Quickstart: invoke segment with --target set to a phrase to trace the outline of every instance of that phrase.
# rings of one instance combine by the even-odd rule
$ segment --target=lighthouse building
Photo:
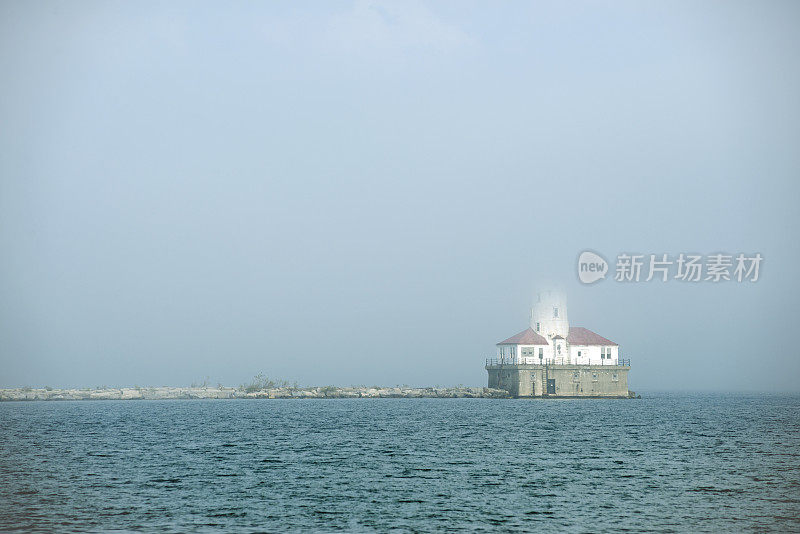
[[[496,357],[487,359],[486,368],[489,373],[489,386],[506,389],[516,396],[569,396],[628,397],[627,378],[630,362],[621,359],[618,344],[584,327],[569,327],[566,298],[561,292],[547,291],[538,294],[531,310],[529,328],[498,343]]]

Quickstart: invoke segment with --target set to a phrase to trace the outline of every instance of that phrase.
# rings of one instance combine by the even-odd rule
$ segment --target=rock
[[[240,398],[263,399],[287,399],[318,398],[341,399],[364,398],[508,398],[509,394],[505,390],[471,387],[447,388],[430,387],[422,388],[400,387],[379,388],[371,387],[341,387],[327,386],[323,388],[318,387],[296,388],[283,387],[249,392],[225,387],[180,388],[170,387],[82,389],[20,388],[0,389],[0,401],[47,400],[154,400],[177,399],[229,399]],[[630,392],[632,398],[636,393]]]

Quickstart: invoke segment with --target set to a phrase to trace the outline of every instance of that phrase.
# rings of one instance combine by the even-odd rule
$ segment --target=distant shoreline
[[[401,387],[327,387],[281,387],[255,390],[229,387],[149,387],[65,389],[49,388],[8,388],[0,389],[0,402],[27,401],[59,401],[80,400],[84,401],[105,400],[160,400],[225,399],[295,399],[352,398],[511,398],[510,394],[505,390],[480,387],[429,387],[423,388]]]

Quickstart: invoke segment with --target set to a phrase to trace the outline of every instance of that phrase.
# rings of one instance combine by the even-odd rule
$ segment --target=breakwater
[[[12,388],[0,389],[0,401],[48,401],[71,400],[152,400],[185,399],[310,399],[333,398],[506,398],[510,395],[506,390],[480,387],[428,387],[424,388],[406,387],[375,387],[355,386],[347,387],[326,386],[322,387],[279,387],[256,390],[227,387],[145,387],[78,389],[34,388]]]

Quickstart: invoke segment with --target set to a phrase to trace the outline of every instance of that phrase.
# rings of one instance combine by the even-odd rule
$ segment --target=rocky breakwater
[[[505,390],[477,387],[433,387],[423,388],[401,387],[364,387],[360,386],[346,387],[328,386],[324,387],[279,387],[256,390],[224,387],[153,387],[74,389],[36,388],[16,388],[0,389],[0,401],[47,401],[70,400],[158,400],[181,399],[332,399],[355,398],[508,398],[509,394]]]

